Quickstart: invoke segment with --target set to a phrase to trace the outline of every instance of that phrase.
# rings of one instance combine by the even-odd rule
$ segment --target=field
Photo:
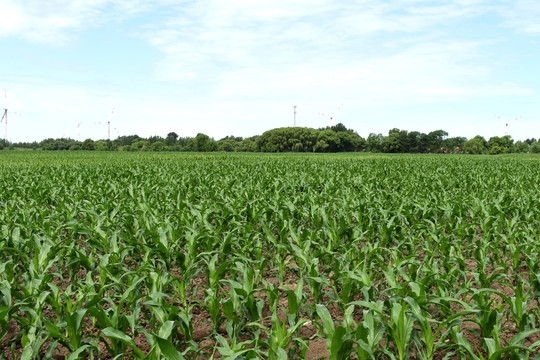
[[[500,157],[354,154],[324,155],[214,154],[11,152],[0,152],[0,359],[183,359],[295,359],[540,359],[540,258],[540,157],[531,155]]]

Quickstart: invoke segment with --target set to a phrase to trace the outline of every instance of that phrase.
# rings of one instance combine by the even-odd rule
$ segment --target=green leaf
[[[162,353],[165,357],[168,360],[183,360],[184,358],[182,354],[176,350],[176,349],[170,341],[165,339],[158,336],[154,336],[160,349]]]
[[[101,331],[103,335],[109,338],[115,339],[120,341],[124,343],[130,347],[134,352],[137,355],[141,358],[145,357],[144,353],[138,348],[132,338],[130,337],[118,330],[110,327],[109,327],[107,328],[106,328]]]
[[[316,307],[316,311],[323,323],[323,327],[325,334],[329,334],[331,337],[334,332],[334,323],[332,318],[331,315],[328,310],[325,306],[321,304],[317,304]]]
[[[80,356],[86,349],[90,347],[89,345],[83,345],[83,346],[79,348],[68,356],[67,360],[77,360],[83,358],[83,356]]]

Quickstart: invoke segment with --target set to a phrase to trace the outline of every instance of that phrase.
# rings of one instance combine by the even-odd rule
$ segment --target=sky
[[[66,137],[79,140],[108,138],[108,121],[112,139],[122,135],[163,136],[175,131],[181,137],[204,133],[217,140],[228,135],[247,137],[275,128],[294,126],[296,104],[296,126],[319,128],[341,122],[365,138],[371,133],[387,134],[391,128],[427,132],[443,128],[452,136],[504,136],[507,131],[516,141],[540,136],[540,0],[528,0],[153,0],[0,0],[0,109],[8,108],[8,140],[14,142]],[[0,136],[4,138],[4,126],[2,122]]]

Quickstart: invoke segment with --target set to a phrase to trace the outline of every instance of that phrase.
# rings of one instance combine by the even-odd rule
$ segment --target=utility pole
[[[294,127],[296,127],[296,111],[297,105],[295,105],[293,106],[294,110]]]

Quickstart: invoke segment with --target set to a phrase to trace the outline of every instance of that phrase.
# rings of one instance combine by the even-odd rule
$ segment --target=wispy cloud
[[[454,24],[494,9],[489,1],[442,1],[437,3],[421,1],[364,1],[347,6],[323,0],[307,3],[303,1],[256,2],[252,1],[230,3],[216,0],[195,3],[170,17],[163,28],[153,30],[147,34],[148,41],[165,55],[158,67],[157,74],[162,80],[210,82],[209,94],[222,98],[241,97],[247,99],[280,98],[304,98],[313,100],[355,98],[362,102],[382,104],[412,102],[420,103],[453,100],[457,97],[490,95],[498,91],[485,83],[491,69],[474,61],[476,56],[489,41],[447,40]],[[447,32],[439,26],[445,23],[449,25]],[[520,93],[528,91],[517,87],[515,92]],[[438,30],[430,33],[436,24]]]
[[[90,27],[94,27],[109,21],[119,21],[135,14],[149,10],[151,6],[150,0],[49,0],[45,1],[37,0],[0,0],[0,37],[9,36],[20,37],[33,42],[60,45],[65,43],[70,38],[70,31]]]
[[[517,31],[531,35],[540,35],[540,2],[533,0],[505,0],[499,8],[499,13],[505,20],[505,25],[512,28],[516,29]]]

